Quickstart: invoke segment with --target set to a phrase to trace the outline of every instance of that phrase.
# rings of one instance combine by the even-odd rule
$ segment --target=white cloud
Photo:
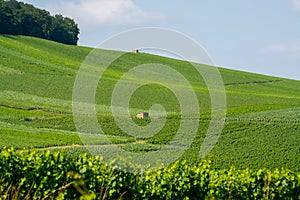
[[[299,11],[300,11],[300,0],[292,0],[292,5],[294,10]]]
[[[61,1],[58,4],[54,1],[48,4],[47,7],[51,12],[52,14],[56,13],[60,13],[64,15],[75,19],[75,20],[80,26],[84,28],[88,28],[91,26],[115,25],[139,25],[144,23],[148,21],[159,20],[163,18],[162,14],[149,13],[141,9],[131,0],[80,0],[79,2],[75,2],[72,0],[67,0],[65,1]]]
[[[292,44],[274,44],[268,47],[263,49],[262,52],[265,53],[288,53],[299,52],[300,54],[300,42]]]

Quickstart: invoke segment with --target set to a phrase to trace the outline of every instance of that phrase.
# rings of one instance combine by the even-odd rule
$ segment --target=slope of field
[[[35,38],[19,36],[0,35],[0,147],[12,146],[16,148],[31,147],[39,148],[43,147],[58,146],[82,145],[73,121],[72,104],[72,92],[76,76],[81,64],[92,49],[84,47],[70,46]],[[210,157],[217,169],[233,165],[243,168],[247,167],[256,168],[264,167],[273,168],[286,167],[300,172],[300,139],[299,135],[300,129],[300,82],[286,79],[219,68],[223,79],[227,97],[227,115],[225,126],[217,144],[211,153]],[[147,110],[154,104],[162,104],[167,112],[167,123],[158,134],[150,138],[142,138],[138,140],[131,136],[126,135],[116,124],[111,115],[110,107],[112,90],[122,75],[132,67],[147,63],[157,63],[167,65],[184,75],[191,84],[198,98],[201,113],[196,113],[200,119],[200,127],[191,149],[187,151],[183,157],[192,160],[196,158],[208,127],[210,115],[210,104],[209,93],[203,80],[199,78],[189,63],[168,58],[146,54],[136,54],[128,53],[114,62],[104,74],[104,78],[100,80],[96,95],[96,107],[99,122],[105,132],[114,143],[121,144],[122,148],[135,152],[146,152],[156,150],[173,138],[179,126],[180,110],[176,97],[164,87],[154,84],[148,84],[138,89],[133,95],[130,101],[130,107],[133,115],[139,111]],[[106,144],[106,140],[94,135],[88,135],[88,144]],[[101,50],[100,60],[114,55],[113,51]],[[67,152],[78,153],[86,151],[83,147],[67,148]],[[143,126],[149,124],[151,120],[135,120],[136,123]],[[178,85],[178,88],[186,89],[184,85]],[[140,81],[135,79],[127,81]]]

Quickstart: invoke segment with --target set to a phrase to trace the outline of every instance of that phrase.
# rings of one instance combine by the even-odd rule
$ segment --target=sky
[[[80,36],[79,45],[95,47],[106,39],[121,32],[135,28],[148,27],[158,27],[176,30],[192,38],[204,47],[217,65],[222,67],[300,80],[300,0],[228,0],[226,1],[218,0],[100,0],[24,0],[24,2],[32,4],[40,8],[48,10],[52,14],[60,13],[73,19],[78,23],[80,30]]]

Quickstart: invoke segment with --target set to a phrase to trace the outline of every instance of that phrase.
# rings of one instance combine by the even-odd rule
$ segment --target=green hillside
[[[92,49],[84,47],[71,46],[40,39],[22,36],[0,35],[0,147],[31,148],[41,148],[57,146],[54,150],[64,149],[68,152],[79,153],[86,151],[83,147],[81,140],[77,133],[73,120],[72,105],[72,92],[77,73],[83,61]],[[226,89],[227,107],[227,115],[225,125],[217,144],[211,152],[209,157],[212,161],[215,168],[225,168],[232,165],[242,168],[249,167],[255,169],[264,167],[273,169],[283,167],[300,172],[300,92],[300,81],[293,80],[219,68]],[[130,111],[132,115],[148,109],[154,104],[161,104],[165,107],[167,114],[167,123],[159,133],[152,137],[136,139],[124,133],[116,124],[112,117],[109,109],[112,91],[115,85],[125,72],[133,66],[149,63],[157,63],[167,65],[184,75],[191,84],[198,98],[201,112],[190,116],[200,119],[199,130],[190,150],[182,156],[192,162],[196,159],[208,127],[210,116],[210,102],[208,90],[203,80],[199,79],[193,68],[186,62],[143,53],[139,54],[128,53],[112,63],[109,69],[104,72],[104,77],[100,80],[96,95],[97,111],[99,123],[112,142],[120,144],[124,149],[135,152],[146,152],[158,149],[172,139],[179,126],[180,108],[177,100],[173,93],[158,84],[148,84],[138,89],[133,95],[130,101]],[[85,136],[85,144],[107,144],[105,139],[93,134],[79,133]],[[114,55],[113,51],[102,50],[98,57],[100,61]],[[151,119],[140,120],[134,119],[137,124],[144,126],[150,123]],[[178,84],[178,88],[184,90],[186,86]],[[127,81],[140,82],[134,78]],[[209,66],[200,66],[207,69]]]

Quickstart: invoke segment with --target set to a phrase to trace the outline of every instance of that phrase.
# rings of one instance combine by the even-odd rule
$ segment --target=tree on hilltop
[[[36,8],[32,5],[21,2],[14,0],[0,0],[0,34],[6,34],[21,35],[32,36],[51,40],[63,43],[68,44],[76,45],[78,41],[79,30],[78,26],[73,19],[59,15],[51,16],[48,11]]]

